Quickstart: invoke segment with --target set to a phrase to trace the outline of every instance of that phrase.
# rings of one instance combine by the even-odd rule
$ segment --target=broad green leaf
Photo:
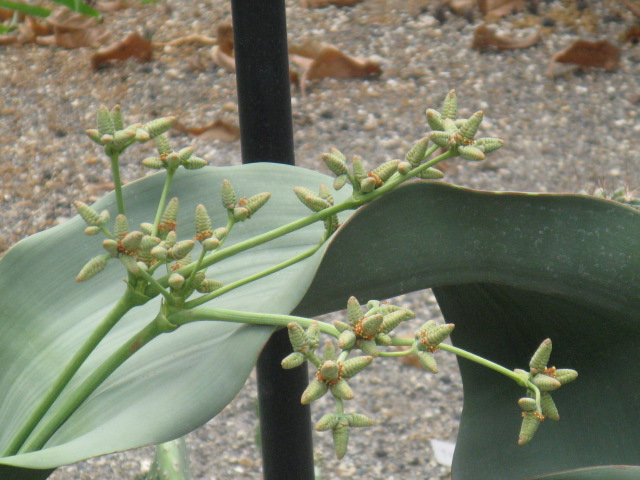
[[[12,10],[29,15],[41,17],[47,17],[51,12],[49,9],[35,5],[28,4],[19,2],[15,2],[7,0],[0,0],[0,7],[6,8]]]
[[[555,474],[532,477],[531,480],[637,480],[640,476],[640,467],[627,466],[623,465],[611,465],[611,466],[584,468],[561,472]]]
[[[460,361],[464,387],[464,407],[453,467],[453,479],[515,479],[589,466],[619,464],[640,465],[640,423],[638,419],[640,364],[640,212],[613,202],[584,196],[478,192],[442,184],[414,183],[356,213],[334,239],[309,290],[294,313],[311,316],[326,310],[343,308],[349,295],[356,295],[360,300],[379,299],[433,286],[446,320],[458,325],[452,336],[453,343],[511,368],[527,368],[529,358],[541,341],[550,336],[554,343],[551,365],[578,369],[580,377],[554,394],[562,420],[544,422],[530,445],[517,447],[521,411],[516,403],[523,391],[510,380],[467,361]]]
[[[169,441],[187,433],[209,420],[231,401],[243,385],[272,329],[215,322],[198,322],[156,339],[119,368],[72,416],[41,451],[0,459],[1,464],[40,469],[51,468],[101,454]],[[73,353],[123,292],[123,268],[111,260],[104,272],[87,282],[74,283],[75,276],[87,260],[102,253],[101,238],[83,236],[84,223],[78,216],[59,226],[25,239],[9,250],[0,263],[0,393],[0,449],[6,444],[41,395]],[[220,186],[225,177],[233,183],[239,196],[248,196],[265,191],[273,192],[271,200],[250,220],[234,226],[227,246],[310,214],[292,192],[295,185],[317,190],[319,184],[333,181],[330,177],[303,169],[270,164],[252,165],[178,172],[170,195],[180,197],[179,237],[190,238],[193,234],[193,213],[197,204],[204,203],[217,226],[225,226],[227,218],[220,201]],[[289,313],[304,295],[321,257],[320,253],[284,271],[231,292],[211,303],[225,308],[270,313]],[[318,244],[324,226],[316,224],[210,267],[208,276],[228,283],[281,262]],[[104,358],[155,316],[159,301],[155,299],[125,316],[88,360],[60,399],[64,399]],[[165,175],[152,175],[124,187],[131,228],[153,218]],[[115,218],[115,199],[111,194],[95,204],[97,211],[107,208]],[[339,197],[349,195],[341,191]]]

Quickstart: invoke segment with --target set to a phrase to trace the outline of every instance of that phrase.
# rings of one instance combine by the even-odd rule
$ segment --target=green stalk
[[[191,309],[201,305],[230,291],[286,268],[311,256],[322,246],[325,240],[323,240],[320,244],[298,255],[276,265],[257,273],[243,278],[222,287],[208,294],[203,295],[193,300],[186,302],[184,306],[185,310]]]
[[[155,319],[137,333],[101,364],[77,389],[74,394],[58,407],[53,415],[41,426],[34,433],[18,452],[23,453],[40,450],[55,433],[98,387],[121,365],[136,352],[163,332],[159,322]]]
[[[133,307],[141,304],[138,296],[128,288],[125,293],[75,354],[68,362],[55,380],[53,384],[40,400],[38,404],[25,421],[2,453],[2,456],[10,456],[16,454],[61,393],[81,366],[101,341],[119,320]]]
[[[153,227],[152,236],[157,236],[158,227],[166,204],[168,194],[173,177],[175,173],[176,169],[171,170],[167,168],[167,172],[165,182],[158,205],[158,208],[155,217]]]
[[[111,168],[113,180],[114,182],[116,199],[117,203],[118,213],[124,215],[125,213],[125,209],[123,197],[122,192],[122,185],[120,177],[119,164],[119,152],[113,152],[110,154],[108,154],[111,162]]]
[[[304,328],[308,328],[314,320],[302,317],[286,315],[244,312],[225,309],[208,307],[202,307],[186,311],[182,311],[171,314],[166,318],[169,322],[177,327],[190,323],[198,321],[218,321],[256,325],[264,325],[278,327],[286,327],[289,323],[294,322],[299,324]],[[337,338],[341,333],[333,326],[324,322],[318,321],[321,332],[331,335]]]

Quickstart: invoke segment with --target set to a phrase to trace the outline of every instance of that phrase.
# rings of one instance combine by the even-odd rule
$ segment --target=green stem
[[[109,156],[111,163],[111,167],[113,182],[114,182],[116,199],[117,203],[118,213],[124,215],[125,213],[125,209],[123,197],[122,192],[122,185],[120,177],[119,164],[119,152],[113,152],[107,156]]]
[[[21,454],[41,449],[51,438],[55,433],[99,386],[121,365],[136,352],[163,332],[159,322],[154,320],[136,334],[110,356],[88,377],[83,381],[74,393],[63,403],[59,407],[20,449]]]
[[[165,298],[166,302],[170,305],[175,305],[175,300],[171,293],[165,289],[162,285],[160,285],[154,277],[150,274],[141,269],[140,268],[139,275],[145,280],[159,293]]]
[[[168,194],[173,177],[175,173],[176,169],[171,170],[167,169],[165,181],[159,202],[157,210],[154,221],[153,227],[152,236],[157,236],[158,231],[158,227],[166,204]]]
[[[256,325],[264,325],[278,327],[286,327],[289,323],[294,322],[299,324],[304,328],[308,328],[314,320],[302,317],[286,315],[244,312],[225,309],[208,307],[203,307],[190,310],[177,312],[168,316],[167,319],[171,324],[177,327],[190,323],[198,321],[218,321]],[[339,337],[340,333],[335,327],[324,322],[318,321],[321,332],[335,337]]]
[[[38,404],[13,437],[11,442],[3,451],[2,456],[8,456],[16,454],[37,425],[48,411],[80,367],[101,341],[119,320],[133,307],[141,304],[139,297],[132,290],[128,289],[125,293],[75,354],[68,362],[55,380],[53,384],[40,400]]]
[[[325,240],[323,240],[320,244],[292,258],[252,275],[243,278],[222,287],[208,294],[206,294],[185,303],[184,308],[186,310],[194,308],[212,300],[230,291],[286,268],[311,256],[322,246]]]

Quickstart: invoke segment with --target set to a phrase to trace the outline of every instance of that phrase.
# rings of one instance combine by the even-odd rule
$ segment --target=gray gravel
[[[413,142],[427,132],[423,114],[426,107],[439,107],[446,92],[455,87],[461,99],[462,116],[482,108],[486,114],[481,135],[503,137],[506,146],[481,164],[458,163],[447,166],[447,181],[479,189],[573,192],[603,183],[609,188],[640,185],[640,158],[636,141],[640,136],[640,88],[640,46],[619,42],[624,30],[638,20],[617,1],[595,1],[576,18],[574,1],[541,1],[539,17],[519,13],[494,26],[507,35],[522,35],[538,27],[543,40],[533,49],[480,53],[469,48],[474,30],[481,20],[477,12],[471,21],[446,12],[442,25],[436,18],[441,12],[435,0],[367,0],[351,8],[307,9],[290,0],[287,9],[291,43],[311,38],[333,44],[350,55],[379,58],[384,72],[379,79],[325,80],[311,82],[304,97],[297,88],[292,90],[297,164],[324,171],[318,155],[334,145],[348,155],[359,154],[372,165],[403,155]],[[177,115],[184,124],[202,125],[221,117],[237,124],[235,76],[217,68],[210,59],[208,46],[186,45],[159,49],[152,64],[125,63],[94,73],[89,66],[90,49],[66,50],[29,45],[0,47],[0,209],[0,252],[29,234],[64,221],[72,214],[68,206],[73,199],[96,200],[109,189],[108,164],[82,132],[92,125],[99,104],[122,104],[128,122],[143,121],[155,116]],[[455,440],[463,395],[455,360],[443,353],[439,355],[442,373],[435,376],[391,360],[385,369],[360,376],[354,384],[358,409],[380,421],[374,428],[353,432],[348,456],[340,462],[334,461],[329,435],[317,435],[315,444],[323,480],[358,478],[397,480],[410,478],[447,479],[450,470],[434,461],[429,439]],[[254,442],[256,388],[253,376],[233,403],[215,419],[189,436],[195,480],[260,479],[261,458]],[[201,0],[196,11],[188,1],[138,6],[105,16],[113,39],[134,30],[154,30],[154,41],[166,41],[191,33],[215,36],[215,25],[231,16],[228,1]],[[550,57],[577,39],[608,40],[622,47],[621,69],[610,74],[601,70],[568,71],[551,80],[545,75]],[[61,467],[51,478],[55,480],[130,479],[148,467],[153,450],[147,448]],[[240,163],[239,144],[177,134],[173,137],[183,146],[191,145],[214,166]],[[440,316],[431,292],[421,292],[401,298],[420,315],[419,321]],[[124,159],[124,181],[130,181],[144,174],[138,165],[150,147],[142,147]],[[574,21],[545,28],[537,26],[541,19],[564,13]],[[314,406],[314,419],[324,414],[328,404]]]

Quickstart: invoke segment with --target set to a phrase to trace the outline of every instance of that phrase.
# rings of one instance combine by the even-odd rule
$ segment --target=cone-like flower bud
[[[450,90],[447,95],[444,101],[441,114],[443,119],[448,119],[455,120],[457,117],[458,102],[455,90]]]
[[[454,142],[452,142],[452,136],[450,133],[442,131],[432,131],[429,137],[431,141],[437,145],[442,148],[449,149],[453,146]]]
[[[354,346],[357,338],[351,329],[347,329],[342,332],[338,340],[338,344],[341,349],[346,350],[352,349]]]
[[[197,291],[201,293],[210,293],[222,287],[224,285],[220,282],[212,279],[206,279],[197,287]]]
[[[304,405],[309,404],[318,399],[322,397],[328,390],[328,385],[321,381],[316,379],[309,383],[309,384],[303,393],[301,399],[301,403]]]
[[[134,255],[139,250],[143,236],[144,236],[142,232],[133,231],[127,234],[122,238],[121,243],[121,251],[128,255]]]
[[[142,165],[148,168],[158,170],[166,167],[165,163],[158,157],[149,157],[142,160]]]
[[[196,243],[192,240],[184,240],[179,242],[178,242],[171,248],[170,253],[173,259],[180,260],[186,257],[190,253]]]
[[[427,136],[415,143],[405,156],[405,160],[409,162],[414,168],[420,165],[424,159],[427,149],[429,141],[429,137]]]
[[[169,130],[175,121],[175,117],[171,116],[172,117],[165,117],[154,120],[143,125],[142,128],[147,131],[152,139],[157,137],[163,134]]]
[[[184,285],[185,281],[185,277],[180,274],[176,272],[174,272],[169,276],[168,283],[170,287],[174,290],[181,290]]]
[[[119,258],[122,263],[128,271],[130,273],[135,276],[139,275],[140,271],[140,267],[138,263],[134,257],[129,255],[120,255]]]
[[[179,167],[180,163],[180,158],[178,154],[174,152],[172,152],[166,155],[166,166],[168,170],[174,171]]]
[[[318,379],[327,382],[335,382],[339,380],[341,375],[341,365],[334,360],[325,360],[323,364],[319,368]]]
[[[413,167],[411,163],[405,160],[399,163],[398,166],[397,170],[400,174],[404,175],[408,173],[412,170],[413,170]]]
[[[166,234],[166,232],[175,231],[177,224],[177,219],[179,208],[179,200],[177,197],[173,197],[167,204],[165,208],[162,216],[160,221],[158,225],[158,231]]]
[[[142,128],[138,127],[140,128],[136,128],[136,133],[135,140],[141,143],[144,143],[150,140],[151,138],[148,132]]]
[[[375,421],[362,414],[352,413],[347,416],[348,422],[349,422],[349,426],[354,427],[369,427],[375,425]]]
[[[541,392],[540,406],[543,414],[554,421],[558,421],[560,418],[559,413],[554,401],[551,396],[548,392]]]
[[[124,214],[119,214],[115,220],[114,230],[114,234],[116,238],[123,238],[129,231],[129,227],[128,222]]]
[[[77,200],[73,202],[76,209],[83,220],[90,226],[102,226],[106,221],[93,208],[86,204]]]
[[[557,369],[555,371],[554,378],[561,383],[561,385],[574,381],[578,376],[578,372],[574,370],[570,369]]]
[[[373,356],[360,356],[349,359],[342,363],[342,376],[345,378],[350,378],[354,376],[366,368],[373,360]]]
[[[283,369],[290,369],[295,368],[303,364],[306,360],[305,355],[299,352],[293,352],[282,360],[281,364]]]
[[[356,334],[365,338],[374,336],[379,330],[384,318],[381,314],[375,314],[363,318],[361,325],[361,332],[356,331]]]
[[[323,153],[322,158],[325,163],[330,170],[337,176],[345,175],[349,173],[346,165],[346,161],[344,160],[344,156],[333,153]]]
[[[523,412],[523,418],[520,432],[518,441],[518,445],[523,445],[529,442],[533,437],[539,426],[541,422],[541,418],[534,412]]]
[[[173,152],[171,147],[167,135],[162,134],[155,137],[155,143],[156,149],[161,158],[166,158],[166,156]]]
[[[140,228],[142,232],[146,235],[152,235],[153,233],[153,224],[145,222],[140,224]]]
[[[339,421],[339,417],[334,413],[324,415],[316,424],[314,428],[318,431],[324,431],[331,430],[337,426]]]
[[[182,163],[183,167],[187,169],[188,170],[194,170],[199,169],[205,167],[208,163],[207,161],[199,157],[193,156],[190,157],[190,158],[186,160]]]
[[[360,181],[360,191],[364,194],[366,194],[372,192],[376,187],[376,180],[372,177],[367,177]]]
[[[458,152],[461,158],[470,161],[481,161],[485,159],[485,155],[482,150],[474,146],[468,145],[463,145],[458,148]]]
[[[475,136],[480,125],[483,119],[483,111],[477,111],[463,124],[459,130],[460,135],[469,141],[472,141]]]
[[[391,337],[387,334],[383,332],[380,332],[376,334],[375,339],[375,343],[378,345],[383,345],[388,346],[392,345],[393,341]]]
[[[357,155],[353,157],[352,166],[353,173],[355,180],[359,183],[367,177],[367,173],[363,163],[362,158]]]
[[[535,385],[542,391],[553,391],[561,386],[560,382],[554,378],[543,374],[536,374],[531,381]]]
[[[348,181],[348,177],[346,174],[344,175],[337,176],[333,183],[333,188],[336,190],[340,190]]]
[[[441,114],[437,111],[433,109],[427,109],[425,113],[426,115],[427,122],[432,130],[439,130],[441,131],[445,129],[442,122],[442,118]]]
[[[200,204],[196,207],[195,216],[195,226],[196,236],[195,238],[201,242],[206,239],[212,237],[213,233],[213,228],[211,220],[204,205]]]
[[[86,263],[78,274],[76,278],[76,282],[82,282],[88,280],[99,273],[106,267],[107,260],[112,257],[108,254],[104,254],[93,258],[90,261]]]
[[[243,221],[247,219],[250,215],[250,213],[248,209],[244,207],[235,207],[233,210],[233,218],[237,221]]]
[[[294,351],[299,352],[306,352],[308,348],[308,339],[306,334],[302,326],[295,322],[290,322],[287,326],[289,338]]]
[[[120,130],[115,132],[112,142],[110,142],[112,146],[120,149],[132,143],[135,139],[135,131],[127,129],[128,130]]]
[[[345,379],[339,379],[337,383],[330,385],[331,391],[334,396],[341,399],[345,400],[354,399],[354,394],[352,390],[348,384]]]
[[[325,343],[324,354],[324,360],[330,360],[334,361],[337,360],[337,355],[335,347],[333,341],[328,339]]]
[[[434,179],[440,179],[444,177],[444,173],[436,168],[431,168],[431,167],[424,170],[417,175],[418,178],[429,180]]]
[[[430,352],[424,351],[418,351],[416,354],[420,364],[426,369],[434,373],[438,373],[438,367],[436,361],[434,357]]]
[[[214,237],[210,237],[212,238],[207,238],[201,242],[202,246],[205,251],[211,251],[217,249],[220,245],[220,240]]]
[[[545,369],[549,361],[552,350],[552,343],[551,339],[547,338],[541,344],[533,355],[530,361],[529,365],[532,373],[536,373],[541,372]]]
[[[332,432],[334,447],[335,452],[338,459],[342,459],[345,455],[347,450],[348,445],[349,433],[349,427],[344,425],[339,425],[333,429]]]
[[[112,239],[105,239],[102,243],[103,248],[108,252],[109,252],[110,256],[115,257],[118,255],[118,243],[116,240]]]
[[[306,333],[308,341],[309,348],[314,349],[319,345],[320,339],[320,326],[318,321],[312,321],[308,328],[307,327]]]
[[[397,159],[388,161],[377,167],[369,174],[372,176],[376,182],[376,186],[380,186],[385,182],[397,171],[398,165],[402,160]]]
[[[415,318],[415,315],[409,310],[401,309],[403,310],[397,310],[384,315],[383,321],[381,327],[381,331],[385,333],[389,333],[397,327],[403,321]]]
[[[494,151],[500,148],[504,145],[504,141],[497,138],[486,137],[484,138],[480,138],[475,141],[475,146],[480,149],[486,154]]]
[[[101,136],[98,129],[88,129],[84,131],[90,139],[96,143],[103,146],[103,142],[101,140]]]
[[[236,205],[237,201],[237,197],[234,189],[232,185],[229,181],[225,179],[222,185],[222,203],[224,207],[228,209],[233,210]]]
[[[157,246],[153,248],[152,248],[150,252],[151,257],[156,260],[159,261],[163,261],[167,258],[168,254],[168,253],[167,249],[161,246]]]
[[[526,411],[527,412],[531,412],[536,410],[537,406],[536,402],[534,398],[527,397],[523,397],[518,400],[518,404],[522,410]]]
[[[268,192],[264,192],[253,196],[249,198],[244,206],[249,210],[249,216],[255,214],[261,207],[265,205],[270,198],[272,194]]]
[[[121,108],[119,105],[115,105],[112,109],[110,113],[111,117],[115,130],[122,130],[124,127],[124,123]]]
[[[330,207],[331,203],[321,197],[310,190],[303,187],[295,187],[294,192],[300,201],[306,206],[313,211],[317,212]]]
[[[93,236],[98,234],[101,230],[100,227],[94,226],[88,226],[84,229],[84,233],[89,236]]]
[[[359,303],[356,297],[352,296],[348,299],[347,308],[347,318],[349,325],[354,326],[358,323],[363,316],[362,308]]]
[[[105,135],[113,135],[115,132],[115,127],[114,127],[111,115],[107,107],[103,105],[101,105],[98,110],[97,119],[98,130],[101,137]]]

